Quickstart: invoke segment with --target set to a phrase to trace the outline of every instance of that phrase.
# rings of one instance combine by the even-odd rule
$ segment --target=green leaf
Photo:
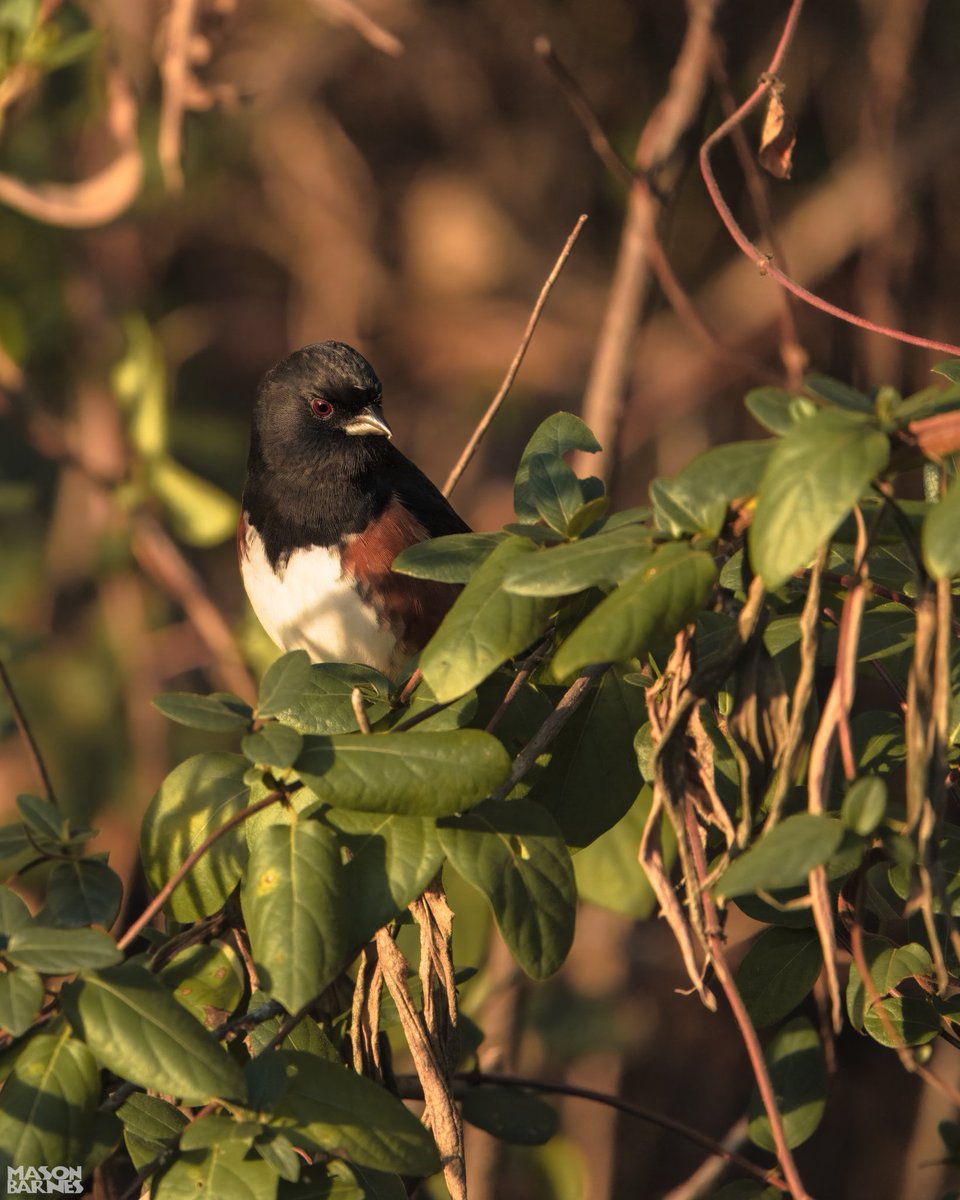
[[[874,1040],[887,1047],[923,1045],[934,1040],[941,1032],[941,1020],[936,1008],[927,997],[885,997],[879,1004],[868,1009],[865,1014],[864,1029]],[[892,1029],[893,1035],[889,1032],[878,1009],[882,1009]]]
[[[43,984],[39,974],[30,968],[7,969],[0,976],[0,1028],[16,1037],[26,1032],[36,1016],[43,999]]]
[[[214,1200],[275,1200],[278,1176],[274,1168],[262,1159],[248,1157],[247,1148],[242,1142],[224,1141],[203,1149],[181,1152],[169,1169],[161,1176],[152,1193],[154,1200],[195,1200],[199,1195]]]
[[[813,929],[794,929],[773,927],[763,931],[750,948],[740,964],[736,976],[737,985],[752,1021],[760,1028],[776,1023],[791,1012],[811,991],[822,967],[822,953],[817,932]]]
[[[610,507],[610,498],[605,495],[600,495],[582,504],[571,517],[567,527],[567,535],[572,538],[579,538],[605,517]]]
[[[836,409],[825,409],[794,427],[773,449],[761,482],[754,517],[748,536],[750,556],[754,569],[771,591],[812,560],[821,546],[829,539],[869,485],[887,466],[890,449],[887,436],[865,419]]]
[[[933,967],[929,951],[920,943],[911,943],[898,947],[892,945],[882,939],[870,937],[864,940],[864,955],[867,961],[874,990],[882,998],[904,980],[910,978],[924,978],[932,975]],[[846,994],[847,1011],[852,1025],[859,1030],[864,1028],[866,1012],[869,1005],[869,997],[856,962],[850,964]],[[888,1035],[884,1035],[883,1044],[890,1045]]]
[[[241,698],[229,693],[215,693],[208,696],[185,692],[161,693],[153,699],[152,703],[163,715],[176,722],[183,725],[215,732],[231,732],[249,728],[252,717],[252,709]]]
[[[424,676],[439,701],[453,700],[477,685],[508,659],[526,649],[542,630],[553,606],[550,600],[520,596],[503,590],[503,580],[508,570],[522,559],[539,552],[532,543],[522,537],[510,537],[498,545],[474,574],[443,620],[437,631],[422,653],[419,664]]]
[[[580,483],[572,468],[562,459],[548,454],[538,454],[531,458],[528,465],[530,487],[534,503],[540,516],[548,526],[565,536],[571,521],[583,503],[584,498]]]
[[[527,974],[539,979],[554,973],[563,963],[573,939],[576,893],[572,862],[559,830],[545,809],[531,801],[488,801],[464,815],[437,823],[441,844],[455,870],[488,897],[501,932],[514,957]]]
[[[179,1003],[209,1030],[215,1029],[232,1015],[242,1001],[246,984],[245,972],[236,952],[230,944],[221,940],[191,946],[180,952],[159,972],[159,978]]]
[[[468,692],[457,700],[438,708],[436,698],[428,684],[422,678],[406,705],[392,709],[374,725],[376,731],[390,732],[413,717],[421,718],[415,728],[417,732],[437,732],[456,729],[473,724],[478,706],[477,691]],[[434,710],[430,716],[423,716],[428,710]]]
[[[249,804],[249,786],[243,781],[250,764],[244,756],[226,753],[193,755],[167,776],[149,806],[141,828],[141,852],[147,878],[154,891],[159,891],[187,859],[208,837]],[[242,824],[217,839],[178,885],[167,904],[176,920],[190,922],[219,910],[239,880],[248,853]]]
[[[191,1122],[180,1138],[180,1147],[184,1150],[204,1149],[222,1142],[237,1141],[244,1143],[247,1149],[251,1146],[254,1138],[264,1131],[261,1122],[241,1120],[221,1113],[215,1113],[199,1117]]]
[[[7,887],[0,885],[0,934],[8,936],[20,928],[30,924],[32,920],[31,911],[21,897]]]
[[[256,1152],[273,1167],[281,1179],[296,1182],[300,1177],[303,1161],[297,1154],[292,1145],[284,1135],[271,1131],[270,1135],[262,1137],[255,1143]]]
[[[804,385],[807,390],[826,400],[832,405],[857,413],[874,414],[874,404],[870,397],[839,380],[816,373],[809,373],[804,378]]]
[[[667,545],[656,552],[646,569],[630,577],[596,607],[562,644],[553,659],[551,669],[553,677],[561,681],[588,664],[621,661],[644,654],[656,644],[667,640],[692,621],[709,596],[715,577],[714,563],[709,555],[682,545]]]
[[[124,317],[123,324],[128,346],[123,358],[111,370],[111,385],[119,405],[126,413],[127,427],[132,445],[142,457],[152,459],[161,456],[166,451],[168,435],[165,362],[162,348],[145,316],[138,312]]]
[[[304,650],[294,650],[280,656],[266,670],[261,680],[258,697],[257,714],[261,719],[275,717],[292,705],[298,703],[311,681],[311,666],[309,655]]]
[[[365,944],[381,927],[401,914],[424,890],[441,866],[444,856],[433,819],[332,808],[326,811],[323,818],[337,829],[340,842],[349,848],[350,856],[345,868],[346,908],[352,946]]]
[[[503,1141],[521,1145],[542,1145],[557,1133],[559,1123],[556,1111],[536,1094],[518,1088],[489,1085],[482,1085],[468,1088],[462,1103],[464,1120]]]
[[[946,578],[960,574],[960,535],[960,480],[954,480],[940,501],[931,506],[923,522],[921,541],[924,562],[933,579]]]
[[[99,924],[108,930],[118,915],[123,895],[123,886],[119,876],[105,863],[93,857],[57,862],[49,875],[45,904],[37,916],[37,921],[63,929],[70,929]]]
[[[780,435],[787,433],[797,422],[815,414],[818,410],[817,406],[807,398],[775,387],[761,387],[748,393],[745,399],[745,406],[758,423],[775,434]]]
[[[884,817],[887,803],[887,793],[886,784],[882,777],[875,775],[866,775],[854,781],[848,790],[842,803],[841,818],[844,824],[856,834],[866,837],[874,832]]]
[[[638,920],[644,920],[652,914],[657,904],[656,896],[638,860],[638,851],[652,801],[652,788],[644,786],[633,805],[618,823],[573,857],[578,892],[582,900]],[[669,872],[676,858],[676,841],[670,821],[665,819],[660,830],[665,871]]]
[[[297,775],[325,802],[337,807],[410,816],[439,816],[461,811],[481,801],[510,775],[510,759],[499,740],[480,730],[466,729],[424,733],[390,733],[309,739],[296,765]]]
[[[295,762],[303,749],[304,741],[303,736],[294,729],[278,723],[270,723],[259,730],[244,737],[240,746],[244,754],[252,763],[278,768],[284,770],[290,768]]]
[[[220,1097],[242,1101],[246,1094],[242,1072],[230,1056],[150,972],[138,964],[130,963],[82,976],[61,990],[64,1010],[77,1035],[85,1041],[100,1062],[115,1074],[140,1086],[169,1094],[188,1104],[203,1104]]]
[[[343,1067],[317,1060],[314,1056],[295,1051],[278,1052],[287,1074],[288,1086],[275,1111],[274,1124],[286,1130],[291,1141],[314,1153],[327,1153],[376,1169],[414,1175],[431,1175],[439,1166],[436,1149],[429,1134],[402,1102],[382,1087]]]
[[[728,507],[736,500],[745,500],[755,495],[768,459],[775,443],[770,439],[758,441],[744,441],[716,447],[699,455],[673,479],[655,479],[650,489],[657,526],[677,538],[689,533],[715,538],[723,527]]]
[[[11,935],[3,955],[17,965],[48,974],[64,975],[85,969],[109,966],[120,961],[122,956],[113,939],[105,933],[90,929],[65,930],[32,924],[20,928]]]
[[[603,531],[581,541],[560,545],[535,554],[522,557],[506,570],[502,584],[508,591],[523,595],[553,597],[568,595],[593,587],[608,587],[621,582],[646,565],[652,552],[652,533],[642,525],[627,525],[609,532]]]
[[[187,1123],[187,1118],[174,1105],[157,1097],[135,1092],[116,1110],[124,1128],[124,1142],[135,1168],[139,1170],[166,1152],[176,1141]]]
[[[946,378],[953,383],[960,383],[960,358],[952,358],[936,364],[932,369],[932,371]]]
[[[8,1167],[71,1165],[82,1162],[88,1149],[100,1087],[99,1074],[93,1054],[64,1027],[57,1032],[36,1034],[20,1051],[15,1064],[0,1093],[0,1178],[6,1181]]]
[[[803,882],[812,869],[826,862],[838,848],[843,837],[844,828],[840,822],[825,815],[801,813],[786,818],[758,840],[730,864],[715,886],[716,895],[724,898],[737,897],[762,890],[771,891],[794,886]]]
[[[197,475],[164,454],[150,461],[148,471],[150,486],[165,508],[177,537],[189,546],[211,547],[219,544],[234,536],[239,516],[239,507],[235,500],[213,484]]]
[[[364,1170],[362,1175],[373,1177],[378,1181],[392,1181],[393,1186],[368,1189],[361,1183],[361,1168],[349,1165],[340,1159],[328,1162],[301,1164],[300,1176],[296,1183],[281,1182],[277,1200],[407,1200],[407,1191],[399,1176]]]
[[[593,434],[580,418],[565,412],[558,412],[547,418],[536,430],[525,447],[515,478],[514,493],[514,505],[517,518],[524,522],[536,522],[540,515],[536,505],[535,490],[530,477],[532,460],[539,455],[546,455],[558,459],[572,450],[595,452],[599,450],[600,446]]]
[[[360,664],[323,663],[311,664],[309,676],[293,697],[293,693],[288,694],[286,707],[275,714],[280,720],[302,734],[332,735],[357,731],[358,724],[352,703],[352,693],[355,687],[360,687],[367,719],[373,725],[390,711],[391,682],[377,670]]]
[[[69,831],[69,822],[66,816],[53,804],[45,798],[28,794],[21,794],[16,797],[16,804],[25,823],[36,833],[57,842],[67,838]]]
[[[462,584],[468,581],[476,569],[503,539],[504,535],[499,532],[485,532],[447,535],[409,546],[394,559],[391,569],[405,575],[447,583]]]
[[[294,1012],[322,991],[342,969],[349,948],[342,864],[339,847],[332,832],[316,821],[300,820],[294,824],[274,826],[263,831],[254,843],[241,889],[241,904],[262,988]]]
[[[607,671],[582,702],[557,739],[549,746],[549,760],[533,777],[529,797],[543,804],[557,823],[568,846],[575,849],[587,846],[621,819],[633,803],[643,783],[632,744],[634,732],[647,718],[642,690],[624,682],[622,668],[614,667]],[[603,788],[596,787],[601,777]]]
[[[812,1024],[804,1018],[796,1018],[779,1031],[764,1053],[782,1116],[787,1144],[792,1148],[801,1144],[813,1134],[822,1119],[826,1096],[826,1070],[818,1036]],[[754,1144],[771,1152],[776,1152],[769,1121],[755,1086],[748,1103],[749,1137]]]

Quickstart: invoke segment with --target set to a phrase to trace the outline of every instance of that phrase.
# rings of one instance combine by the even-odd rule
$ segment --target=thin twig
[[[398,57],[404,53],[405,48],[403,44],[395,35],[373,19],[370,15],[352,0],[314,0],[315,7],[319,8],[329,16],[349,26],[374,48],[392,57]]]
[[[196,18],[198,0],[173,0],[167,18],[165,43],[160,70],[163,86],[159,123],[157,147],[158,157],[165,185],[170,192],[182,192],[184,181],[181,160],[182,127],[190,74],[189,56],[191,39]]]
[[[550,1083],[538,1078],[474,1071],[461,1073],[456,1076],[457,1082],[466,1087],[486,1085],[522,1089],[548,1095],[560,1095],[585,1100],[605,1106],[678,1135],[734,1165],[752,1177],[783,1192],[789,1191],[787,1184],[775,1171],[767,1171],[696,1129],[673,1118],[609,1094],[571,1084]],[[418,1082],[410,1076],[400,1076],[397,1080],[402,1095],[410,1099],[423,1098],[417,1093]]]
[[[0,658],[0,681],[7,696],[18,731],[27,749],[48,800],[57,807],[59,807],[51,779],[44,760],[25,713],[21,706],[5,663]],[[27,868],[21,868],[21,872]]]
[[[491,733],[495,730],[511,705],[519,694],[535,669],[542,661],[550,647],[553,637],[552,629],[535,647],[525,660],[510,685],[502,701],[491,717],[486,727],[486,732]]]
[[[211,833],[185,860],[162,888],[140,916],[117,942],[118,949],[125,949],[163,906],[174,890],[183,880],[199,859],[223,836],[231,830],[262,810],[285,799],[283,793],[275,790],[267,796],[234,814],[230,819]]]
[[[793,0],[775,52],[758,85],[751,94],[703,143],[700,150],[701,173],[715,209],[739,249],[756,264],[761,273],[775,280],[800,299],[816,308],[850,324],[909,344],[955,356],[960,356],[960,345],[937,341],[876,323],[831,303],[802,286],[775,265],[750,239],[737,221],[725,199],[714,174],[711,155],[716,146],[762,102],[776,82],[776,77],[794,35],[804,0]]]
[[[371,729],[368,717],[363,702],[363,696],[361,688],[358,686],[351,689],[351,705],[357,721],[359,731],[366,735],[371,734]]]
[[[663,1200],[695,1200],[711,1192],[719,1177],[727,1167],[727,1160],[717,1155],[713,1155],[701,1164],[687,1180],[673,1188],[663,1196]],[[744,1145],[748,1139],[748,1123],[746,1117],[741,1116],[728,1131],[721,1143],[728,1150],[735,1151],[737,1147]]]
[[[542,288],[532,311],[518,349],[502,383],[444,484],[443,495],[449,497],[459,481],[503,403],[516,377],[546,302],[560,274],[587,219],[587,214],[581,214],[567,239],[565,244]]]

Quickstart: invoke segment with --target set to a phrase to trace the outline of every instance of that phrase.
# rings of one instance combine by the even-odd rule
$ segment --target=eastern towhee
[[[361,662],[396,678],[406,662],[426,644],[460,590],[457,586],[399,575],[390,569],[394,558],[406,547],[433,537],[470,530],[429,479],[391,443],[392,432],[381,410],[381,383],[370,365],[358,352],[342,342],[328,341],[298,349],[271,369],[261,381],[256,397],[238,546],[243,581],[254,611],[271,638],[284,650],[303,648],[314,661]]]

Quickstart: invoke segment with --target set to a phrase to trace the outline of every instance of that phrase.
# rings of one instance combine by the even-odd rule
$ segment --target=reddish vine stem
[[[779,268],[752,242],[736,219],[724,196],[713,171],[711,155],[716,146],[747,118],[769,93],[795,34],[804,0],[793,0],[778,44],[767,68],[753,92],[702,144],[699,157],[702,177],[714,207],[738,248],[759,267],[762,273],[768,275],[804,302],[847,323],[905,343],[955,356],[960,356],[960,345],[937,341],[879,324],[831,303],[801,285]]]
[[[118,949],[124,950],[159,911],[175,889],[204,854],[225,834],[265,808],[282,801],[284,797],[283,793],[275,790],[267,796],[238,812],[226,822],[211,833],[185,860],[162,888],[140,916],[117,942]]]
[[[710,890],[703,885],[707,877],[707,864],[694,809],[688,799],[684,801],[684,810],[705,920],[705,929],[711,955],[711,963],[737,1023],[769,1122],[777,1156],[793,1200],[811,1200],[801,1179],[786,1137],[783,1121],[758,1035],[740,994],[727,958],[718,912]]]

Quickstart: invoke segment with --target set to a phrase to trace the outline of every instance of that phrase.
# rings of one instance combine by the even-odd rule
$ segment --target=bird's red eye
[[[311,402],[311,408],[314,414],[323,419],[329,418],[334,413],[334,408],[330,401],[323,398],[314,398]]]

